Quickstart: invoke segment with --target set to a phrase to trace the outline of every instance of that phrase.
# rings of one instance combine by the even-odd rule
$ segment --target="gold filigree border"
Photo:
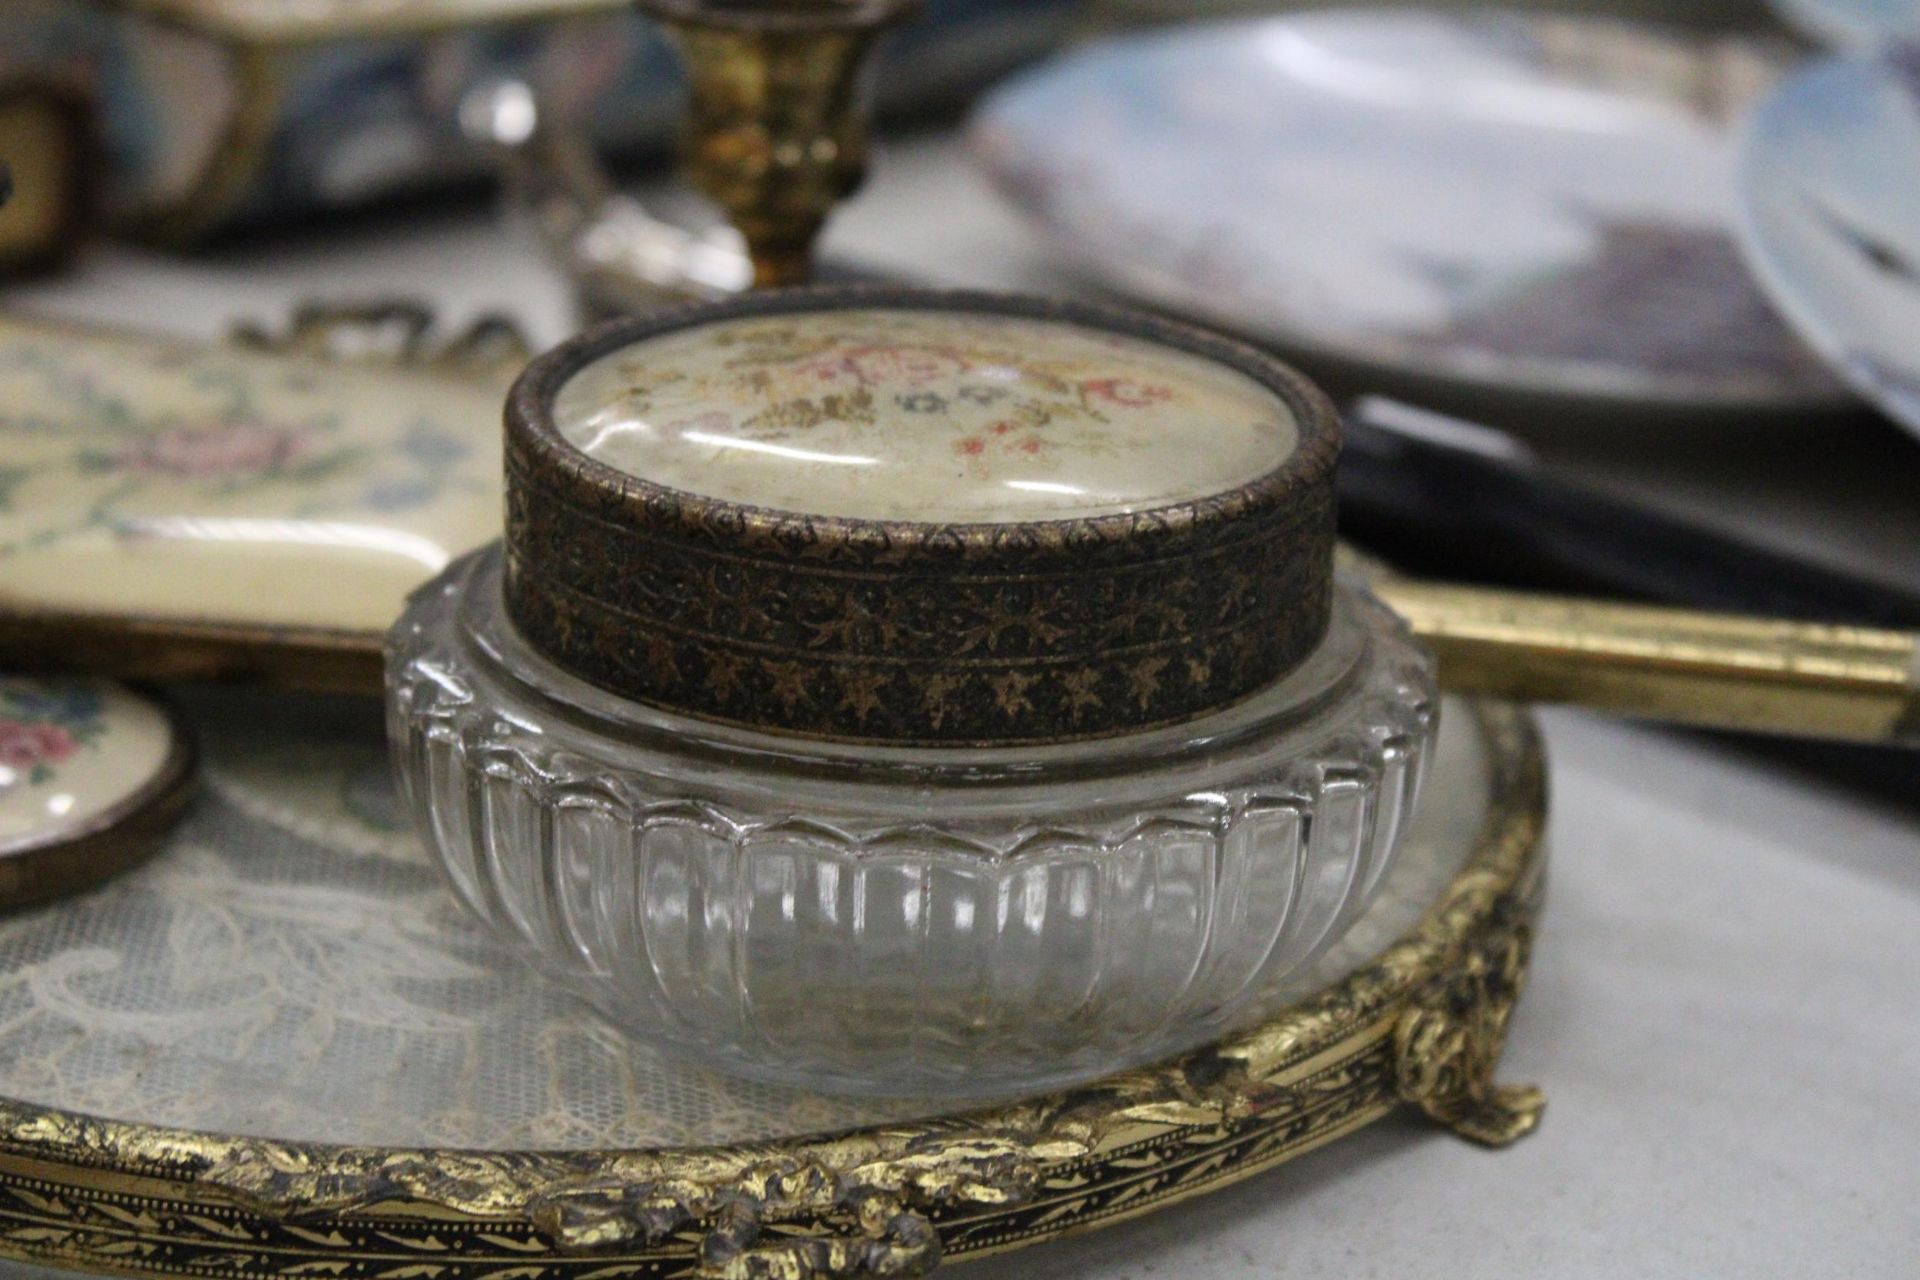
[[[1411,1103],[1469,1139],[1500,1146],[1531,1130],[1543,1105],[1538,1090],[1496,1086],[1491,1077],[1523,979],[1544,866],[1545,767],[1536,730],[1524,711],[1484,702],[1472,708],[1489,747],[1493,797],[1474,855],[1415,930],[1351,976],[1262,1026],[1163,1064],[1058,1093],[961,1116],[753,1146],[638,1151],[468,1152],[327,1146],[183,1132],[0,1101],[0,1255],[124,1274],[403,1280],[611,1280],[615,1277],[809,1278],[920,1275],[945,1258],[1005,1250],[1150,1211],[1271,1167]]]

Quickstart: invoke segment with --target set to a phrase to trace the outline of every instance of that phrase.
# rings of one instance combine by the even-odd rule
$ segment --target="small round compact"
[[[195,755],[191,733],[168,706],[120,685],[98,680],[0,676],[0,914],[90,889],[147,858],[184,812],[193,790]]]
[[[1162,1056],[1261,1016],[1280,980],[1314,959],[1364,906],[1394,854],[1434,738],[1438,704],[1430,661],[1385,608],[1333,574],[1335,417],[1319,391],[1270,357],[1199,330],[1115,310],[979,294],[864,289],[775,292],[610,323],[547,354],[526,370],[508,404],[505,543],[460,560],[415,596],[389,642],[390,725],[404,795],[467,905],[632,1028],[719,1066],[769,1080],[840,1090],[978,1096],[1075,1081]]]

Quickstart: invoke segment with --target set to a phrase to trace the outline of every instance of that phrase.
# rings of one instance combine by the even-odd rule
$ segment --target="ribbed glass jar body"
[[[1070,1082],[1163,1056],[1257,1016],[1275,983],[1314,959],[1368,903],[1412,810],[1436,730],[1439,704],[1429,660],[1388,611],[1357,587],[1342,585],[1326,642],[1296,673],[1248,699],[1186,724],[1077,743],[1000,749],[870,747],[762,733],[661,711],[610,695],[569,675],[527,647],[504,616],[497,549],[465,557],[415,596],[388,642],[389,727],[403,795],[466,905],[626,1026],[720,1067],[773,1081],[840,1090],[976,1096]]]

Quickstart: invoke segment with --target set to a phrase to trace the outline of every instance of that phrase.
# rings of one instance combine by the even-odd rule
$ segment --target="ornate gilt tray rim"
[[[0,1256],[127,1274],[378,1277],[382,1280],[533,1280],[636,1274],[817,1277],[921,1274],[946,1257],[993,1252],[1130,1217],[1262,1170],[1411,1104],[1466,1138],[1497,1147],[1531,1131],[1544,1104],[1538,1089],[1496,1086],[1492,1076],[1525,971],[1544,870],[1545,766],[1537,729],[1527,712],[1504,703],[1467,702],[1488,745],[1490,805],[1469,861],[1413,930],[1345,979],[1260,1026],[1160,1065],[964,1115],[731,1147],[515,1152],[380,1148],[223,1136],[106,1119],[0,1099]]]

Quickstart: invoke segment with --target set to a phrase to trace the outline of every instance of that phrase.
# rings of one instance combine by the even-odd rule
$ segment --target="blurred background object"
[[[1846,563],[1825,563],[1767,545],[1698,513],[1573,478],[1513,434],[1373,395],[1354,401],[1345,418],[1340,487],[1343,532],[1409,572],[1709,609],[1890,627],[1920,628],[1920,577],[1904,582]]]
[[[488,77],[520,79],[535,87],[544,107],[602,151],[631,157],[662,151],[674,135],[686,82],[661,30],[624,0],[418,0],[402,5],[354,0],[9,0],[0,12],[0,43],[16,61],[90,78],[97,86],[105,121],[107,201],[115,225],[161,242],[186,245],[227,230],[359,207],[404,194],[482,179],[491,169],[486,152],[463,141],[456,119],[460,96]],[[924,17],[889,47],[875,85],[878,106],[896,117],[938,110],[1003,69],[1046,49],[1065,32],[1075,7],[1069,0],[928,0]]]
[[[1507,0],[1500,9],[1545,14],[1604,15],[1623,18],[1646,19],[1703,28],[1742,28],[1764,24],[1769,16],[1766,0],[1692,0],[1680,5],[1668,0]],[[1379,5],[1378,0],[1126,0],[1091,0],[1089,11],[1096,22],[1109,27],[1193,22],[1228,17],[1319,10],[1361,9]],[[1422,7],[1437,12],[1459,12],[1488,7],[1471,0],[1431,0]],[[1853,3],[1898,3],[1902,0],[1838,0]]]
[[[1469,413],[1497,407],[1547,420],[1711,416],[1734,428],[1757,413],[1816,414],[1846,409],[1852,398],[1770,308],[1742,264],[1732,233],[1734,145],[1738,120],[1789,59],[1785,45],[1757,37],[1693,32],[1584,16],[1356,8],[1149,31],[1094,43],[998,87],[977,113],[972,146],[1004,194],[1094,280],[1273,343],[1340,389],[1382,391]]]
[[[91,94],[68,78],[0,61],[0,159],[7,167],[8,197],[0,209],[0,277],[13,277],[57,269],[74,260],[94,223],[98,149],[96,114]]]
[[[1913,0],[1771,0],[1772,6],[1782,19],[1813,38],[1834,45],[1853,48],[1868,48],[1896,42],[1920,40],[1920,4]]]
[[[1920,65],[1920,43],[1815,63],[1794,73],[1761,103],[1748,122],[1740,174],[1741,230],[1749,261],[1778,308],[1854,389],[1892,419],[1920,435]]]
[[[530,84],[512,79],[490,79],[475,86],[461,102],[459,116],[466,138],[493,151],[502,172],[510,215],[529,223],[554,267],[576,291],[577,311],[585,319],[642,311],[674,302],[721,296],[751,288],[753,271],[743,239],[735,228],[708,215],[694,225],[657,216],[645,203],[620,189],[591,146],[578,133],[553,125]]]

